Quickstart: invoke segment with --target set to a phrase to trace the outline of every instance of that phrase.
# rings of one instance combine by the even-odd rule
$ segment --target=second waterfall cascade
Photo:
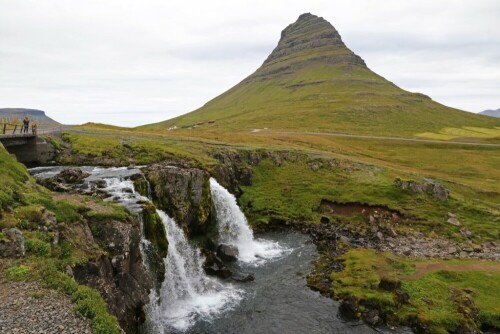
[[[235,196],[230,193],[213,178],[210,178],[210,185],[212,196],[212,200],[216,210],[219,239],[219,243],[223,244],[227,244],[237,248],[239,252],[238,260],[248,263],[253,263],[257,264],[266,260],[278,257],[289,251],[281,247],[278,243],[261,239],[255,239],[252,231],[249,226],[246,218],[237,203]]]

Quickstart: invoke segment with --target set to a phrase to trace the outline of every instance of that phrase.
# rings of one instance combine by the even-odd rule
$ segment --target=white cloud
[[[277,43],[281,30],[294,21],[302,12],[311,12],[328,20],[337,28],[350,48],[361,56],[374,71],[408,90],[422,92],[447,105],[473,111],[500,107],[500,25],[496,17],[500,11],[500,2],[493,0],[459,1],[397,0],[321,1],[274,0],[232,1],[204,1],[56,0],[0,0],[0,107],[31,107],[46,110],[48,114],[65,123],[102,122],[121,125],[135,125],[164,120],[195,109],[232,86],[251,73],[262,63]]]

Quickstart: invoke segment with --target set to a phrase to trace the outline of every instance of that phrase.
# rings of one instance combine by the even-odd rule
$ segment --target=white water
[[[181,331],[185,330],[192,326],[197,319],[211,317],[238,304],[243,296],[243,292],[235,288],[230,284],[221,284],[218,280],[208,277],[204,272],[202,266],[204,259],[198,249],[192,246],[186,238],[181,228],[177,226],[176,222],[160,210],[156,210],[166,227],[169,242],[167,258],[165,260],[166,276],[160,290],[160,295],[156,302],[157,306],[152,315],[157,318],[157,332],[166,331],[170,328]]]
[[[215,208],[217,217],[219,240],[220,244],[227,244],[236,247],[239,252],[238,260],[247,263],[252,263],[259,264],[268,259],[276,258],[291,251],[280,246],[278,243],[262,239],[255,239],[245,216],[238,205],[235,196],[230,193],[213,178],[211,178],[210,183],[212,198]]]

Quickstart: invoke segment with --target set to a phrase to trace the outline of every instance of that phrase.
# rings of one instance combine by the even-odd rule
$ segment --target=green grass
[[[257,166],[253,168],[254,174],[252,186],[242,187],[243,193],[240,199],[240,204],[253,224],[266,222],[273,218],[287,221],[310,222],[318,222],[320,214],[317,209],[323,199],[342,203],[357,202],[373,205],[383,205],[401,212],[408,217],[413,217],[401,223],[401,227],[414,228],[447,236],[452,239],[463,240],[458,228],[445,223],[446,212],[455,212],[464,226],[468,226],[477,241],[497,240],[499,236],[499,227],[500,218],[495,208],[467,198],[468,188],[453,185],[451,198],[446,201],[440,201],[427,194],[418,195],[398,188],[394,185],[394,178],[414,179],[414,175],[389,170],[373,166],[356,164],[347,161],[335,160],[331,163],[338,167],[333,168],[329,165],[331,160],[323,159],[315,160],[323,165],[319,170],[314,171],[308,166],[311,162],[308,158],[299,155],[292,161],[284,161],[279,168],[271,159],[265,159]],[[355,217],[342,219],[351,221],[352,225],[361,229],[365,228],[364,223]]]
[[[99,162],[100,165],[121,165],[140,164],[138,165],[150,164],[173,158],[195,161],[201,164],[206,164],[214,161],[205,154],[201,144],[194,142],[181,142],[160,137],[142,138],[140,133],[129,133],[132,131],[119,132],[114,135],[99,134],[107,129],[102,127],[92,128],[86,126],[81,128],[85,130],[98,131],[96,134],[85,134],[70,132],[64,134],[63,138],[65,142],[71,145],[71,154],[67,156],[61,156],[60,161],[65,164],[72,164],[84,161]],[[82,156],[74,156],[75,153]]]
[[[273,65],[264,65],[253,74],[234,87],[192,112],[167,121],[140,127],[140,129],[166,129],[176,125],[179,129],[190,128],[193,135],[209,131],[216,132],[235,132],[266,128],[277,130],[336,132],[412,137],[424,133],[438,133],[445,127],[453,128],[472,127],[486,129],[483,131],[496,131],[494,127],[500,127],[500,120],[470,113],[447,107],[433,101],[424,95],[407,92],[362,66],[343,63],[331,64],[311,60],[310,50],[304,50],[296,54],[293,58],[280,61],[278,66],[294,66],[293,70],[272,74],[265,74],[273,70]],[[315,50],[316,55],[332,56],[334,50],[327,49]],[[463,136],[470,137],[471,130],[466,130]],[[449,139],[438,135],[437,139]]]
[[[500,287],[500,273],[497,263],[474,260],[453,260],[449,261],[431,260],[414,260],[393,255],[364,249],[353,249],[338,258],[345,264],[345,270],[331,273],[332,285],[332,290],[337,297],[354,296],[359,299],[375,303],[384,312],[395,315],[394,322],[400,321],[405,322],[413,315],[418,315],[421,320],[428,325],[433,333],[444,333],[456,330],[462,321],[467,321],[459,310],[458,299],[467,296],[473,299],[480,311],[480,321],[482,325],[500,329],[500,309],[498,302]],[[398,309],[395,308],[395,298],[394,293],[377,288],[382,277],[388,277],[392,279],[401,281],[401,288],[410,295],[410,303]],[[457,268],[452,271],[437,268],[416,278],[411,275],[418,271],[418,266],[427,263],[440,264],[449,268]],[[474,270],[464,271],[460,270],[468,265],[480,263],[484,270]]]
[[[474,127],[465,126],[461,128],[451,128],[447,127],[442,129],[436,133],[427,132],[416,135],[420,137],[433,139],[446,140],[462,138],[478,138],[489,139],[500,138],[500,127],[488,128]]]
[[[95,290],[78,284],[75,280],[64,273],[66,266],[86,263],[90,254],[86,253],[65,241],[61,241],[56,245],[50,244],[55,232],[36,231],[44,222],[44,212],[48,210],[56,216],[59,225],[70,224],[81,222],[88,218],[82,215],[86,213],[92,214],[92,210],[88,209],[81,203],[76,204],[65,201],[54,201],[50,192],[37,184],[29,175],[25,167],[21,164],[0,145],[0,178],[2,182],[0,189],[0,231],[4,228],[17,227],[22,229],[25,240],[26,258],[16,260],[0,259],[1,267],[6,266],[5,272],[7,279],[20,281],[29,280],[34,280],[42,282],[50,288],[59,290],[71,296],[76,306],[74,311],[90,319],[94,333],[105,334],[121,333],[117,319],[109,314],[106,304],[100,294]],[[107,219],[125,218],[125,211],[109,203],[106,207],[111,208],[111,212]],[[5,238],[4,234],[0,232],[0,239]]]

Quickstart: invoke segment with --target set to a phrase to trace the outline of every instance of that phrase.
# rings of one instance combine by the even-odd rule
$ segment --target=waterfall
[[[219,241],[222,244],[227,244],[236,247],[239,252],[238,259],[243,262],[258,264],[266,260],[280,256],[288,250],[281,247],[277,243],[261,239],[255,239],[252,231],[249,226],[246,218],[237,203],[235,196],[230,193],[213,178],[210,178],[210,185],[213,203],[215,207],[217,218]]]
[[[157,308],[154,312],[154,317],[158,317],[162,330],[170,328],[183,331],[193,325],[197,319],[211,317],[237,304],[242,297],[242,292],[229,284],[221,284],[218,280],[208,277],[204,272],[202,265],[204,260],[199,250],[190,244],[181,228],[177,226],[176,222],[160,210],[156,210],[165,225],[169,241],[168,254],[165,260],[166,272],[165,279],[160,290],[160,295],[157,299]]]
[[[166,269],[165,278],[159,292],[152,290],[150,294],[150,302],[146,307],[147,318],[144,328],[148,333],[163,333],[175,331],[184,331],[193,325],[198,319],[209,318],[238,304],[243,297],[243,293],[230,284],[223,284],[216,279],[207,276],[202,267],[204,259],[199,249],[190,244],[183,231],[174,220],[161,210],[156,210],[164,225],[169,243],[167,256],[164,260]],[[135,192],[134,183],[127,177],[131,174],[126,168],[93,168],[91,172],[90,180],[104,180],[106,184],[104,189],[110,196],[107,201],[116,200],[137,214],[141,218],[142,202],[151,200]],[[144,264],[148,267],[145,256],[150,249],[150,242],[142,237],[140,246],[143,256]]]

